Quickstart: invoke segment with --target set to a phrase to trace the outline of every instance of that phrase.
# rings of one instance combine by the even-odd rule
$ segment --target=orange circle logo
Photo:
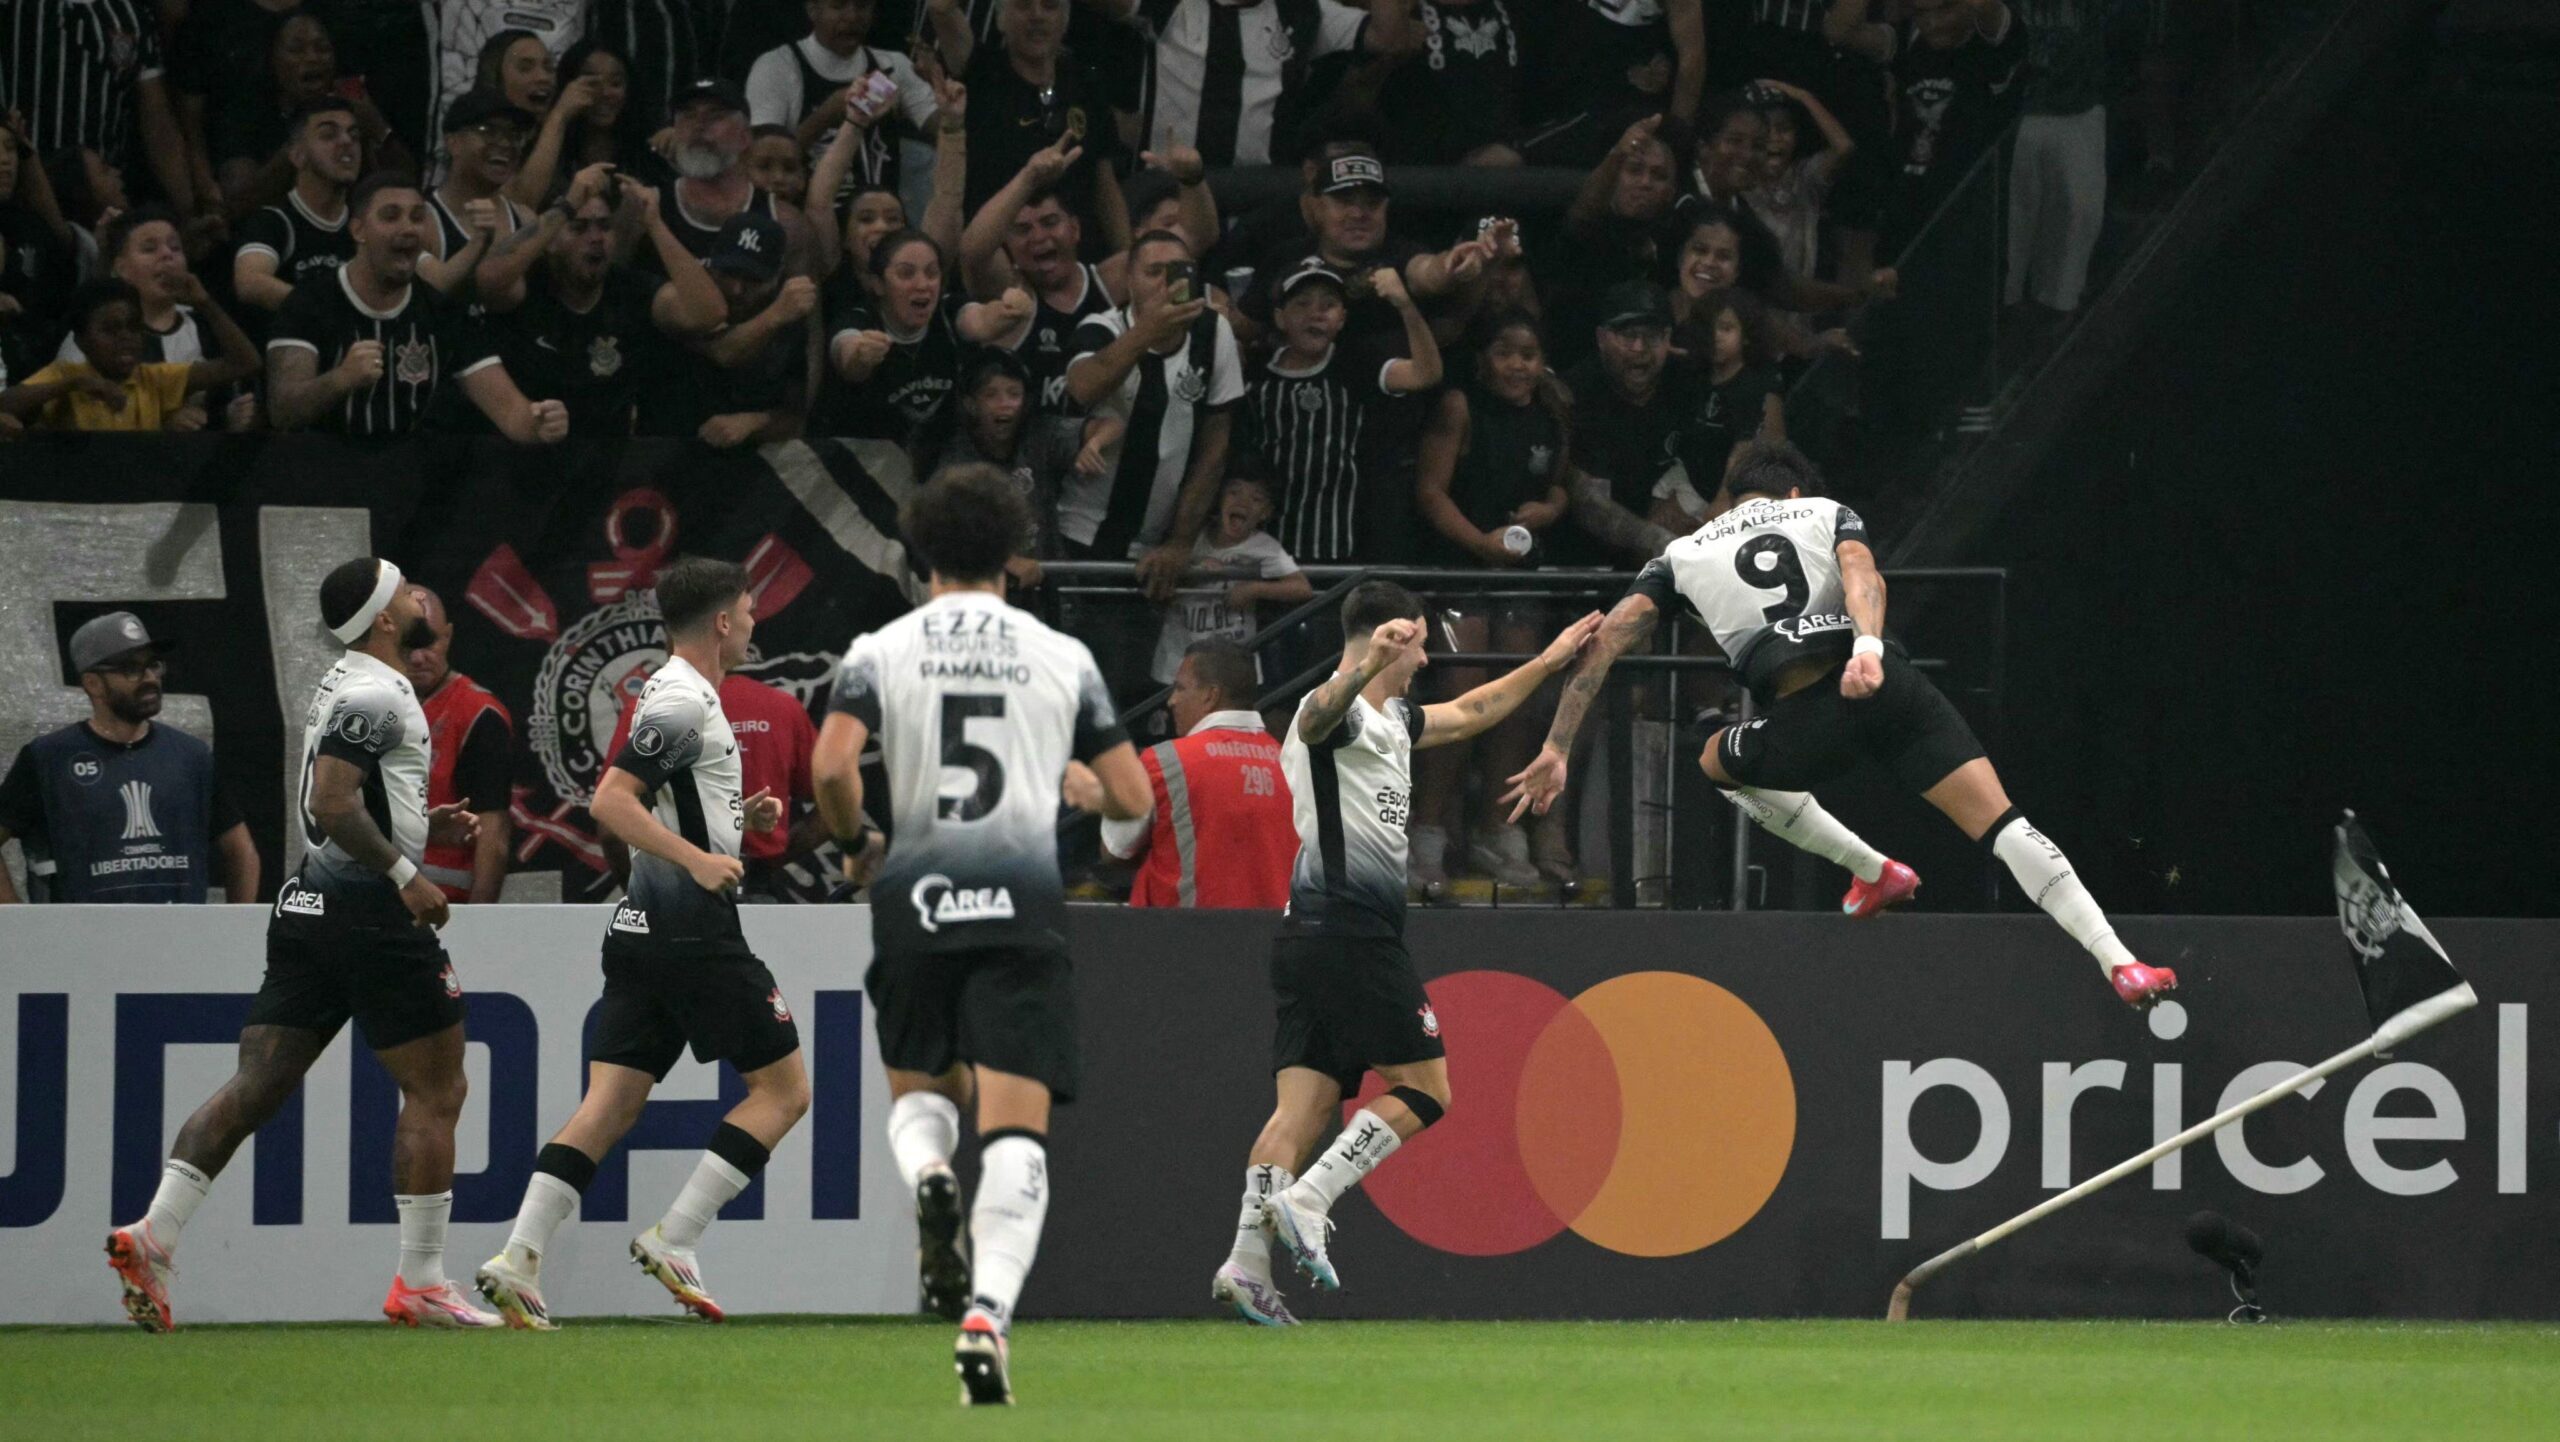
[[[1600,1247],[1628,1255],[1662,1258],[1697,1251],[1725,1239],[1756,1215],[1783,1177],[1795,1136],[1795,1092],[1783,1048],[1758,1014],[1724,987],[1688,974],[1656,971],[1614,977],[1571,999],[1532,979],[1505,972],[1466,971],[1427,985],[1432,1008],[1449,1036],[1453,1106],[1448,1119],[1416,1139],[1363,1187],[1381,1211],[1418,1242],[1459,1255],[1507,1255],[1539,1245],[1567,1228]],[[1360,1101],[1384,1090],[1373,1076]]]

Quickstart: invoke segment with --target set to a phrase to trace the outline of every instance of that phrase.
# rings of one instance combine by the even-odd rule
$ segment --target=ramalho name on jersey
[[[1055,852],[1060,785],[1068,760],[1090,760],[1126,739],[1107,688],[1086,646],[990,593],[945,593],[852,645],[838,670],[830,708],[861,720],[882,746],[896,835],[871,889],[875,944],[882,950],[948,952],[999,946],[1063,949],[1064,895]]]
[[[1738,674],[1755,690],[1790,662],[1810,657],[1846,657],[1857,634],[1847,608],[1837,550],[1840,543],[1867,541],[1864,523],[1852,509],[1829,500],[1809,497],[1791,500],[1752,498],[1670,546],[1641,571],[1632,589],[1667,609],[1678,598],[1708,626]]]
[[[1299,723],[1315,696],[1311,693],[1290,723],[1282,749],[1282,765],[1293,796],[1293,814],[1299,839],[1283,931],[1378,937],[1402,937],[1406,906],[1407,827],[1412,789],[1411,755],[1424,725],[1420,706],[1395,698],[1382,709],[1357,696],[1334,730],[1312,744],[1302,737]]]
[[[698,848],[717,856],[738,857],[744,824],[741,756],[715,687],[683,658],[671,656],[644,685],[624,746],[611,765],[634,776],[647,790],[652,817]],[[609,924],[609,935],[652,943],[742,939],[735,898],[702,888],[682,866],[634,848],[629,885]]]
[[[351,764],[362,773],[360,791],[367,816],[403,857],[415,864],[423,860],[428,832],[428,796],[431,767],[430,729],[411,685],[403,674],[368,654],[350,651],[323,678],[306,713],[298,816],[308,851],[299,875],[287,881],[278,900],[278,914],[326,916],[332,895],[392,889],[385,874],[355,858],[323,831],[311,808],[317,760],[325,756]]]

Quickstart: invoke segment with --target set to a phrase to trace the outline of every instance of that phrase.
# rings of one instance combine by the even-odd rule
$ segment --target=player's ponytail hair
[[[1754,494],[1783,499],[1793,489],[1807,496],[1825,495],[1824,481],[1816,465],[1789,441],[1771,439],[1754,439],[1738,447],[1730,464],[1726,489],[1735,501]]]

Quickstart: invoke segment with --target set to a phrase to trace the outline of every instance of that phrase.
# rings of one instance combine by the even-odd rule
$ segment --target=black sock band
[[[582,1195],[594,1178],[598,1168],[598,1162],[577,1149],[554,1141],[545,1145],[537,1154],[535,1172],[552,1175]]]
[[[1009,1138],[1026,1139],[1041,1147],[1045,1154],[1046,1136],[1044,1131],[1021,1127],[1007,1127],[987,1132],[980,1137],[981,1151],[995,1142]]]
[[[1426,1129],[1440,1121],[1446,1113],[1442,1104],[1425,1093],[1411,1087],[1395,1086],[1385,1094],[1399,1101],[1416,1116],[1422,1128]]]
[[[1978,843],[1986,855],[1995,855],[1996,844],[2003,831],[2013,824],[2025,821],[2022,812],[2013,805],[2003,812],[1983,833]]]
[[[741,1128],[724,1121],[715,1132],[707,1150],[751,1179],[766,1166],[770,1156],[770,1150]]]

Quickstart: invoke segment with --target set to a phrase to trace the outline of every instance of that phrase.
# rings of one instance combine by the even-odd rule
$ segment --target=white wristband
[[[420,873],[416,863],[402,855],[385,874],[395,887],[404,887]]]
[[[1884,650],[1884,644],[1879,636],[1858,636],[1853,644],[1853,657],[1872,656],[1881,656]]]

